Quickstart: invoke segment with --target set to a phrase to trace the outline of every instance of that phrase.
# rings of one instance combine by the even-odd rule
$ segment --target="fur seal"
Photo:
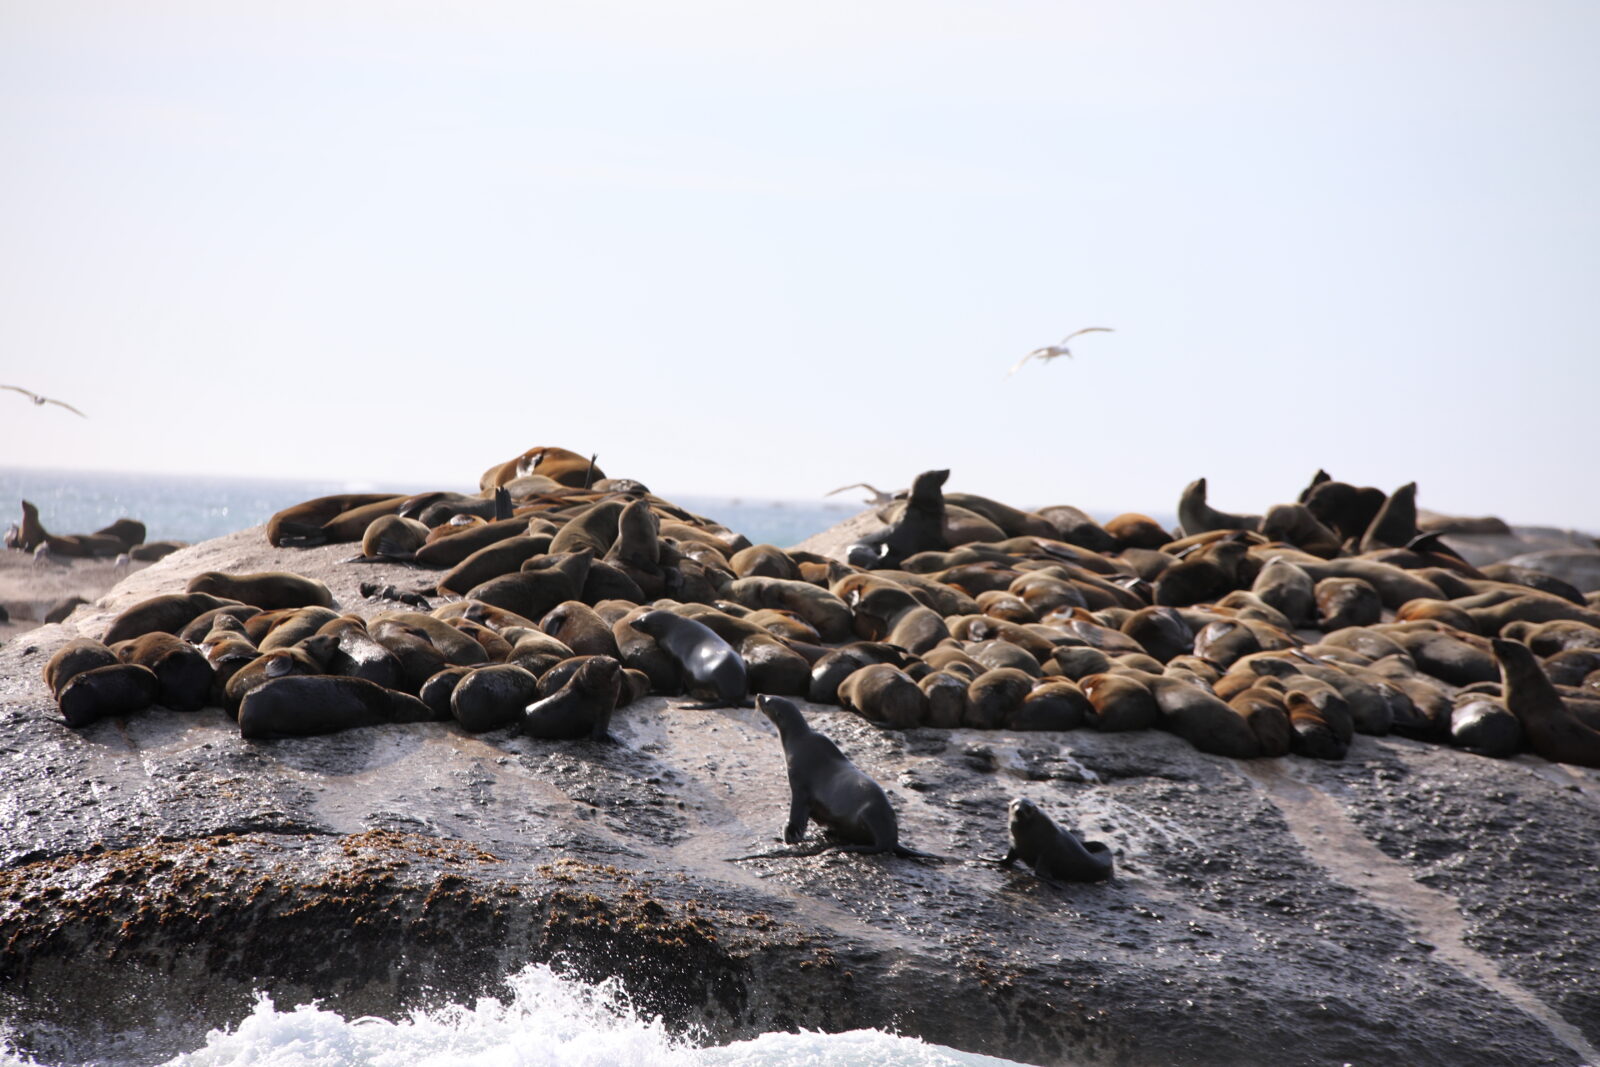
[[[945,531],[945,504],[941,488],[951,473],[947,469],[926,471],[917,475],[903,509],[895,521],[884,529],[868,535],[847,549],[847,563],[866,569],[896,568],[908,557],[922,551],[947,549],[949,543]]]
[[[267,541],[272,546],[312,547],[336,540],[357,540],[364,534],[367,525],[386,510],[397,511],[406,498],[398,495],[385,493],[331,495],[309,500],[278,512],[269,519],[267,525]],[[353,513],[361,515],[360,527],[341,539],[326,528],[329,524]]]
[[[1041,881],[1058,888],[1069,882],[1097,882],[1112,878],[1113,858],[1109,847],[1101,842],[1079,840],[1078,836],[1063,830],[1028,798],[1016,798],[1010,803],[1008,823],[1010,847],[998,865],[1009,868],[1019,859],[1028,865]]]
[[[1261,516],[1226,513],[1210,507],[1207,502],[1207,480],[1203,477],[1190,483],[1181,493],[1177,510],[1179,522],[1185,536],[1217,530],[1238,530],[1259,531],[1262,520]]]
[[[871,664],[851,673],[837,689],[840,706],[855,711],[871,723],[892,729],[908,729],[922,724],[928,717],[929,712],[927,696],[914,680],[890,664]]]
[[[1416,499],[1417,484],[1412,482],[1399,488],[1386,499],[1364,532],[1358,549],[1361,554],[1384,548],[1403,548],[1418,537]]]
[[[1464,695],[1456,701],[1451,716],[1451,740],[1456,746],[1473,753],[1493,758],[1505,758],[1517,754],[1523,739],[1523,731],[1519,721],[1501,702],[1479,694]]]
[[[207,705],[211,698],[214,674],[213,668],[203,652],[174,635],[155,631],[122,644],[115,650],[122,662],[138,664],[151,670],[158,679],[160,689],[155,702],[174,711],[197,711]]]
[[[62,688],[57,698],[58,707],[67,726],[75,728],[86,726],[102,718],[122,716],[144,710],[154,704],[160,689],[159,679],[148,668],[135,664],[116,664],[83,670],[70,678]]]
[[[610,721],[619,701],[623,683],[623,669],[618,661],[608,656],[598,655],[585,659],[562,687],[553,694],[528,704],[521,713],[520,728],[524,736],[553,740],[588,739],[596,741],[614,741],[609,732]]]
[[[217,597],[259,607],[265,611],[290,608],[313,607],[333,608],[335,604],[332,594],[322,582],[295,574],[278,571],[237,574],[209,571],[194,575],[186,585],[185,592],[210,594]]]
[[[36,506],[24,499],[22,503],[23,518],[20,530],[19,547],[26,551],[32,551],[43,545],[52,556],[65,558],[114,557],[127,550],[120,537],[105,533],[77,535],[53,535],[47,532],[40,522]]]
[[[757,707],[779,729],[791,791],[790,813],[782,835],[787,845],[803,842],[808,823],[813,820],[843,843],[833,846],[839,850],[872,853],[890,852],[904,856],[926,856],[899,843],[897,817],[883,789],[845,757],[833,741],[812,728],[794,703],[782,697],[763,695],[757,698]]]
[[[387,514],[374,519],[363,533],[360,560],[384,560],[408,562],[414,558],[416,552],[428,541],[429,528],[418,520],[395,514]]]
[[[849,605],[829,591],[802,581],[762,577],[750,577],[736,580],[727,587],[730,599],[752,609],[772,608],[791,611],[803,619],[816,630],[823,641],[831,643],[851,640],[854,630],[852,610]]]
[[[688,695],[705,701],[698,707],[748,706],[746,664],[734,648],[703,623],[660,609],[646,612],[628,622],[634,629],[648,635],[677,662]]]
[[[1365,579],[1350,577],[1328,577],[1314,583],[1314,595],[1318,628],[1330,633],[1350,627],[1365,627],[1378,623],[1382,616],[1383,604],[1377,590]]]
[[[477,733],[512,724],[518,720],[524,707],[537,696],[538,680],[531,672],[515,664],[508,663],[479,667],[457,683],[451,694],[451,709],[453,717],[467,731]]]
[[[1500,667],[1505,706],[1519,719],[1531,750],[1548,760],[1600,768],[1600,731],[1580,720],[1566,705],[1530,650],[1521,643],[1495,638],[1492,648]]]
[[[318,675],[275,678],[247,693],[240,706],[238,716],[241,737],[254,739],[327,734],[364,726],[430,721],[434,714],[416,697],[393,691],[361,678]]]
[[[59,698],[62,690],[73,677],[80,673],[97,668],[116,665],[121,662],[117,654],[105,644],[86,637],[78,637],[67,642],[50,657],[43,670],[43,678],[53,695]]]
[[[1011,711],[1004,723],[1006,729],[1022,731],[1078,729],[1087,726],[1093,707],[1076,684],[1061,678],[1048,678],[1034,686],[1019,706]]]
[[[540,446],[528,450],[512,459],[491,467],[480,477],[480,489],[488,490],[502,486],[517,478],[532,475],[547,477],[566,487],[582,489],[604,479],[605,475],[593,462],[592,457],[585,457],[564,448],[549,446]]]
[[[234,602],[204,593],[162,594],[137,603],[124,610],[112,621],[102,638],[107,645],[155,631],[177,633],[202,613]]]

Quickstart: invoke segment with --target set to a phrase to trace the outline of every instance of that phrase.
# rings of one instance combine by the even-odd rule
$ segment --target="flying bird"
[[[29,390],[13,385],[0,385],[0,389],[6,389],[25,394],[37,407],[47,403],[55,404],[86,418],[84,413],[71,405],[59,400],[34,393]]]
[[[1037,358],[1042,361],[1047,361],[1063,355],[1071,357],[1071,353],[1067,346],[1067,342],[1080,335],[1091,332],[1114,332],[1111,328],[1097,327],[1089,327],[1072,332],[1065,336],[1061,341],[1054,345],[1045,346],[1034,350],[1025,355],[1009,372],[1008,376],[1016,373],[1030,359]]]
[[[866,502],[875,506],[881,506],[892,502],[895,498],[892,494],[886,493],[866,483],[853,483],[828,492],[824,495],[833,495],[854,488],[863,488],[873,495]]]

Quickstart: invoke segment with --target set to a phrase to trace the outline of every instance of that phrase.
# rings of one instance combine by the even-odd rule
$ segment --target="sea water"
[[[41,523],[52,533],[90,533],[126,516],[146,523],[148,540],[202,541],[263,523],[275,512],[308,499],[340,493],[384,492],[411,493],[434,487],[328,481],[247,479],[185,475],[0,468],[0,527],[20,521],[23,498],[39,507]],[[791,546],[857,513],[864,506],[853,500],[787,500],[715,497],[664,491],[661,495],[688,510],[726,525],[757,543]]]
[[[169,1067],[577,1067],[940,1067],[999,1067],[1015,1062],[973,1054],[871,1029],[842,1033],[769,1033],[750,1040],[715,1047],[670,1034],[659,1019],[638,1014],[615,980],[591,985],[559,976],[545,965],[530,965],[509,980],[509,999],[482,998],[471,1005],[453,1005],[392,1020],[372,1017],[349,1018],[311,1004],[282,1009],[260,995],[251,1013],[233,1027],[211,1031],[202,1047],[167,1061]],[[7,1042],[0,1042],[0,1067],[37,1065]]]

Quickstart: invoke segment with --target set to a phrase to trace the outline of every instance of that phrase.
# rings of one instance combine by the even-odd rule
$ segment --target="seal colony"
[[[149,707],[223,706],[248,737],[283,737],[429,719],[550,739],[608,742],[614,713],[645,693],[693,697],[712,706],[747,706],[754,695],[839,704],[883,729],[1166,730],[1203,751],[1226,757],[1342,759],[1355,733],[1395,733],[1501,757],[1528,749],[1549,759],[1600,767],[1600,604],[1553,576],[1520,568],[1478,570],[1417,528],[1414,485],[1388,495],[1317,476],[1296,502],[1241,516],[1210,507],[1203,478],[1180,495],[1183,529],[1170,532],[1144,515],[1123,515],[1102,526],[1068,505],[1026,511],[971,493],[944,493],[948,470],[923,472],[908,495],[881,508],[884,529],[845,549],[844,560],[749,541],[563,449],[537,448],[485,471],[478,492],[322,497],[279,512],[266,526],[273,545],[361,543],[366,551],[406,530],[404,548],[370,555],[408,558],[417,584],[373,593],[411,606],[363,615],[340,608],[323,584],[288,572],[195,575],[186,587],[124,610],[99,641],[76,640],[50,661],[45,677],[71,727]],[[893,819],[831,741],[768,700],[760,708],[783,727],[794,805],[785,838],[804,831],[804,813],[856,849],[904,854]],[[1111,857],[1026,806],[1012,809],[1012,852],[1050,881],[1106,878]],[[867,815],[839,815],[836,797],[866,804]]]

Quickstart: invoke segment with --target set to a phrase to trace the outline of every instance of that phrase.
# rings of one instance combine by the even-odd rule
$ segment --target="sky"
[[[1600,4],[1439,0],[950,3],[934,0],[818,2],[196,3],[0,0],[0,380],[74,403],[88,418],[0,391],[0,465],[343,480],[403,489],[472,489],[483,469],[537,445],[562,445],[664,493],[810,499],[849,481],[901,488],[921,469],[951,468],[948,487],[1019,504],[1171,512],[1185,483],[1206,475],[1214,507],[1251,512],[1294,498],[1316,470],[1388,490],[1415,479],[1422,508],[1600,530],[1594,403],[1600,391]],[[1010,369],[1029,351],[1087,325],[1113,328],[1074,340],[1072,357]]]

